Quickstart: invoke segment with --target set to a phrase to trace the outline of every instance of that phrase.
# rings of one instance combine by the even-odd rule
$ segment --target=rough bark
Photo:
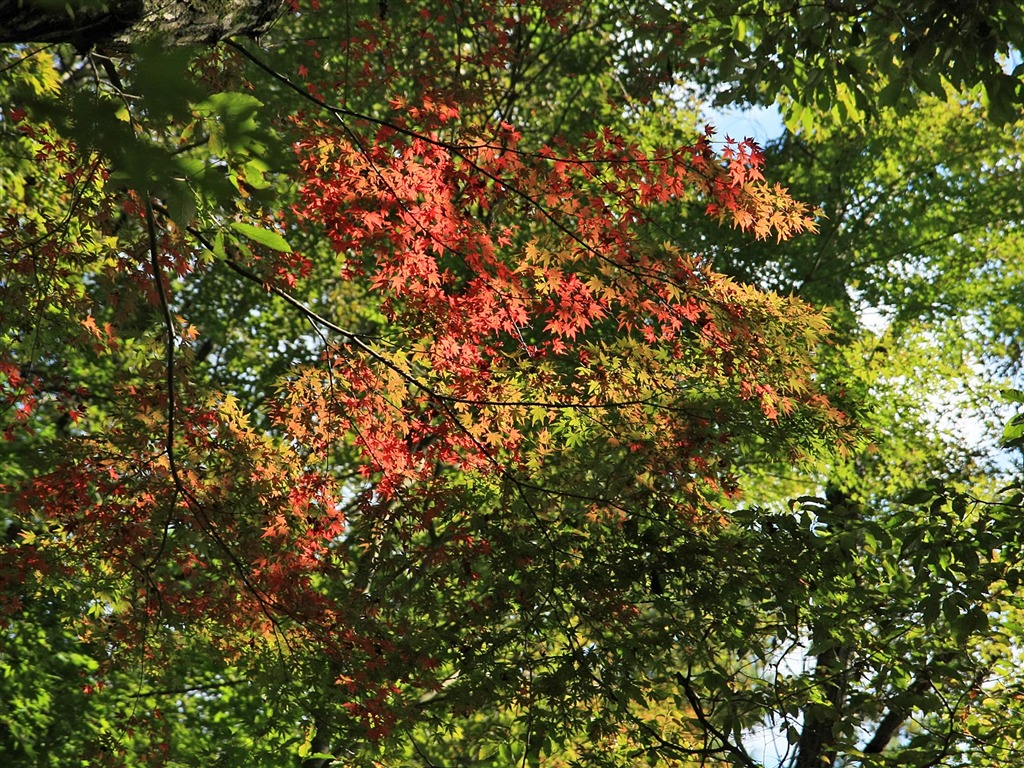
[[[282,12],[286,0],[71,0],[0,0],[0,43],[69,43],[84,51],[96,45],[127,49],[139,42],[158,40],[165,45],[211,44],[234,35],[256,36],[265,32]]]

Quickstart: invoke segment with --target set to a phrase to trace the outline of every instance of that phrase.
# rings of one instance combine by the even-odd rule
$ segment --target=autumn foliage
[[[653,584],[644,564],[677,541],[726,524],[730,503],[741,494],[735,464],[752,453],[789,457],[836,440],[845,418],[815,384],[814,353],[828,331],[823,317],[803,303],[730,280],[710,267],[705,243],[665,242],[654,213],[694,207],[753,238],[787,239],[814,228],[813,211],[763,179],[762,154],[751,141],[716,143],[710,129],[684,146],[649,146],[607,126],[539,141],[526,112],[496,113],[488,107],[503,75],[523,63],[522,29],[569,30],[581,12],[571,3],[548,2],[524,19],[499,2],[474,7],[475,44],[457,44],[465,8],[427,3],[398,22],[369,13],[345,35],[333,29],[345,68],[314,80],[315,61],[340,55],[314,38],[293,71],[268,72],[260,56],[234,43],[188,65],[195,81],[220,96],[165,107],[172,119],[101,94],[100,144],[87,146],[80,127],[38,107],[60,91],[43,53],[24,64],[33,92],[3,108],[3,121],[27,159],[14,171],[24,202],[1,219],[0,392],[8,454],[32,457],[2,488],[11,533],[0,555],[0,609],[8,622],[50,594],[61,621],[101,661],[81,685],[98,697],[129,667],[159,687],[190,653],[211,654],[218,676],[231,669],[281,689],[311,678],[323,685],[316,701],[287,700],[310,711],[305,732],[382,741],[432,717],[422,703],[441,693],[456,697],[458,713],[496,710],[564,723],[563,741],[588,728],[595,745],[637,718],[628,709],[650,693],[639,679],[594,719],[587,702],[610,700],[634,662],[663,652],[644,643]],[[202,302],[218,292],[255,298],[293,354],[285,371],[273,367],[279,337],[252,338],[244,367],[228,358],[232,308]],[[262,159],[271,138],[291,153],[278,167]],[[381,50],[412,51],[413,70],[384,60]],[[105,144],[120,130],[139,157]],[[126,58],[119,87],[131,91],[137,72]],[[316,9],[303,9],[297,29],[318,24]],[[461,76],[447,61],[451,44],[460,51]],[[297,107],[272,111],[273,98]]]

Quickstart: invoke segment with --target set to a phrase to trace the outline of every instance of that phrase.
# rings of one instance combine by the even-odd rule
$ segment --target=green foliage
[[[988,118],[998,126],[1015,121],[1024,100],[1020,66],[1009,74],[1003,69],[1005,61],[1019,51],[1024,34],[1024,15],[1016,5],[999,0],[973,4],[951,4],[942,0],[922,0],[910,3],[885,0],[865,5],[845,2],[793,5],[771,2],[741,0],[713,6],[715,14],[705,14],[703,5],[674,8],[670,11],[689,32],[670,59],[680,70],[720,92],[720,100],[772,104],[781,94],[789,130],[810,130],[823,124],[859,122],[885,108],[910,109],[920,94],[947,100],[949,87],[955,92],[973,91],[988,108]]]

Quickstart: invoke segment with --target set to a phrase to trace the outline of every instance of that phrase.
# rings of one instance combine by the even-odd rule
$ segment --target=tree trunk
[[[815,678],[827,703],[827,709],[816,711],[810,708],[804,710],[804,720],[793,764],[794,768],[828,768],[834,764],[836,735],[834,731],[835,726],[840,723],[846,701],[850,658],[850,648],[840,647],[826,650],[819,654],[816,661]]]
[[[71,43],[84,52],[96,44],[125,49],[140,41],[158,40],[165,45],[211,44],[234,35],[258,35],[266,31],[281,13],[286,0],[71,0],[0,0],[0,43]]]
[[[840,645],[827,648],[818,654],[815,662],[814,681],[826,703],[824,707],[807,706],[804,712],[804,719],[795,757],[791,765],[795,768],[831,768],[836,755],[836,728],[842,721],[847,701],[850,667],[854,652],[852,646]],[[849,499],[844,491],[830,484],[825,493],[830,514],[826,518],[834,531],[846,530],[852,521],[861,517],[860,508]],[[829,565],[835,569],[833,577],[848,571],[851,557],[849,553],[835,552]],[[827,635],[827,627],[811,626],[812,637]]]

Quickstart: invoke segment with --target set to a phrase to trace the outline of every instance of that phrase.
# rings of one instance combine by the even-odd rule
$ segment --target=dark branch
[[[84,52],[96,45],[128,48],[142,41],[157,40],[163,45],[209,45],[234,35],[257,36],[267,31],[284,9],[284,0],[206,0],[199,2],[184,0],[79,0],[67,3],[43,2],[39,0],[0,0],[0,18],[4,21],[0,31],[0,43],[69,43]]]
[[[693,710],[694,714],[704,731],[718,741],[729,754],[741,765],[751,768],[759,768],[757,764],[738,743],[734,743],[719,729],[711,723],[704,711],[701,700],[692,686],[690,678],[678,672],[676,678],[683,690]]]

